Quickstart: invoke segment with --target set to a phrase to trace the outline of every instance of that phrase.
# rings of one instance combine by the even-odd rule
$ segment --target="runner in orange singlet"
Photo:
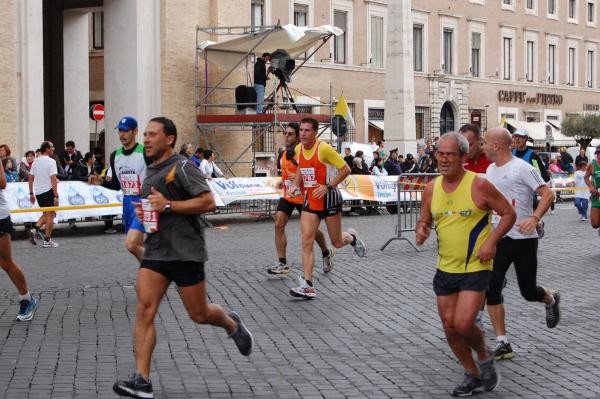
[[[285,229],[289,218],[295,209],[300,213],[302,212],[303,198],[298,195],[294,196],[290,195],[288,187],[294,182],[298,167],[297,158],[295,154],[295,148],[299,143],[299,124],[292,122],[286,128],[284,132],[285,137],[286,151],[282,153],[279,159],[279,167],[282,179],[280,180],[278,188],[283,188],[283,196],[279,201],[275,217],[275,243],[279,260],[278,265],[267,269],[269,274],[289,274],[290,268],[287,264],[286,252],[287,240]],[[333,267],[333,261],[334,251],[328,249],[326,243],[323,233],[318,229],[316,235],[316,240],[322,252],[323,258],[323,271],[327,274]]]
[[[313,245],[321,220],[325,219],[330,240],[333,246],[337,249],[350,244],[358,256],[364,257],[366,253],[366,248],[353,229],[342,233],[341,220],[341,213],[342,197],[340,191],[335,187],[340,183],[350,174],[350,169],[341,156],[329,145],[317,139],[318,121],[312,118],[303,118],[300,124],[300,144],[296,148],[300,173],[296,174],[295,180],[289,187],[290,193],[295,193],[301,186],[304,197],[304,203],[300,219],[302,242],[302,258],[304,273],[304,280],[299,287],[290,289],[290,294],[296,297],[313,298],[317,295],[312,281],[314,257]]]

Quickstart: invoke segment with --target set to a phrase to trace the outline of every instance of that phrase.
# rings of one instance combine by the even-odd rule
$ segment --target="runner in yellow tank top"
[[[466,171],[458,187],[451,193],[445,192],[443,188],[443,175],[434,181],[433,193],[431,205],[431,211],[438,237],[438,269],[448,273],[465,273],[492,270],[492,259],[482,261],[478,255],[482,245],[489,237],[491,230],[491,216],[489,210],[482,210],[474,203],[471,194],[472,186],[477,174]]]
[[[455,396],[464,396],[483,389],[491,391],[498,385],[499,377],[492,352],[487,350],[482,332],[475,323],[475,317],[483,300],[491,273],[490,261],[494,258],[497,242],[510,230],[516,219],[515,212],[507,200],[491,183],[468,172],[464,168],[469,146],[467,140],[460,134],[453,132],[441,136],[436,157],[441,176],[426,186],[422,196],[421,211],[416,230],[416,244],[421,246],[430,235],[432,222],[436,223],[439,253],[438,268],[433,282],[438,309],[448,343],[466,371],[464,381],[451,392]],[[491,231],[489,225],[492,210],[503,217],[496,229]],[[472,351],[477,354],[478,361],[473,360]]]

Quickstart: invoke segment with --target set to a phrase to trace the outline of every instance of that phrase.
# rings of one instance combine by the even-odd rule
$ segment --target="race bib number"
[[[150,234],[158,231],[159,216],[157,211],[153,210],[149,200],[145,199],[141,199],[143,214],[143,219],[142,221],[145,231]]]
[[[313,188],[318,186],[316,179],[315,169],[311,167],[309,168],[300,168],[301,176],[302,174],[303,183],[305,188]]]
[[[139,176],[136,174],[121,174],[120,179],[121,185],[124,195],[135,196],[139,196],[141,192],[141,185]]]

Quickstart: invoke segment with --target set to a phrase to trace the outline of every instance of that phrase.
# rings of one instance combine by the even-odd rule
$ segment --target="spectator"
[[[388,154],[386,150],[384,149],[385,141],[384,139],[381,140],[377,142],[378,147],[376,151],[378,154],[378,156],[376,156],[385,160],[388,156]]]
[[[426,155],[426,159],[424,164],[424,168],[420,171],[423,173],[437,173],[437,169],[436,165],[432,156]]]
[[[356,165],[355,160],[356,162],[356,158],[360,158],[361,162],[361,167],[363,171],[363,174],[370,174],[368,165],[366,163],[364,160],[364,155],[363,151],[359,151],[361,150],[357,151],[355,155],[355,159],[353,161],[353,166]]]
[[[374,159],[374,163],[375,163],[371,170],[372,174],[378,176],[386,176],[389,174],[388,173],[384,166],[384,159],[380,157]]]
[[[344,149],[345,153],[344,160],[351,169],[353,165],[353,161],[354,157],[351,153],[351,148],[349,147],[347,147]]]
[[[94,165],[94,171],[97,175],[101,175],[105,168],[104,159],[103,155],[102,150],[100,147],[96,147],[93,152],[95,160]]]
[[[417,168],[419,172],[424,172],[425,168],[426,170],[426,165],[425,165],[427,157],[429,156],[425,153],[425,149],[423,147],[419,147],[417,150],[417,159],[416,164],[417,162]]]
[[[20,163],[19,166],[20,181],[28,181],[29,176],[33,162],[35,159],[35,152],[31,151],[27,151],[24,157]]]
[[[35,158],[37,158],[42,155],[41,149],[36,149],[35,154]]]
[[[189,159],[194,155],[194,149],[192,144],[190,143],[184,143],[186,144],[182,144],[182,145],[180,148],[179,154],[184,156]]]
[[[402,163],[401,168],[403,173],[417,173],[418,171],[418,166],[414,157],[412,154],[408,153],[406,156],[406,160]]]
[[[84,157],[73,169],[72,176],[72,180],[86,182],[91,184],[91,178],[96,175],[94,166],[95,162],[95,157],[91,152],[87,152]]]
[[[431,157],[433,157],[435,150],[432,143],[431,139],[428,139],[426,142],[425,153]]]
[[[7,144],[4,144],[0,145],[0,160],[11,159],[13,165],[17,165],[17,164],[14,158],[11,157],[11,151],[8,145]]]
[[[67,180],[71,178],[73,173],[74,169],[83,157],[80,151],[76,150],[74,141],[67,141],[65,145],[65,150],[61,152],[60,157],[60,162],[63,169],[67,177]]]
[[[198,167],[199,167],[201,162],[204,158],[204,149],[200,147],[198,147],[195,152],[191,157],[190,160]]]
[[[56,176],[58,180],[63,181],[69,180],[71,176],[67,174],[62,166],[58,156],[56,154],[49,155],[49,157],[53,159],[56,162],[57,166],[57,172]]]
[[[256,92],[257,98],[257,102],[256,113],[263,113],[264,100],[266,81],[268,80],[267,75],[266,63],[271,61],[271,55],[268,53],[263,53],[262,57],[257,59],[254,68],[254,87]]]
[[[18,182],[19,180],[19,174],[15,166],[11,157],[7,157],[2,160],[2,163],[4,170],[6,178],[6,182],[9,183]]]
[[[384,168],[386,169],[388,175],[395,176],[393,175],[398,175],[402,174],[401,165],[398,159],[398,152],[397,148],[395,149],[390,150],[390,155],[384,164]]]
[[[579,154],[575,159],[575,165],[578,166],[581,162],[585,162],[586,164],[589,162],[588,158],[585,154],[585,148],[582,147],[580,150]]]
[[[363,163],[362,158],[358,157],[355,157],[353,161],[353,165],[351,169],[351,174],[357,175],[361,175],[370,174],[365,172],[363,168]]]
[[[560,161],[561,157],[559,153],[554,160],[553,158],[550,162],[548,169],[550,173],[564,173],[564,171],[561,166]]]
[[[560,150],[560,157],[557,156],[557,161],[562,170],[566,172],[571,173],[573,172],[573,159],[571,155],[566,151],[566,147],[561,147]]]
[[[587,219],[587,214],[589,203],[590,193],[589,188],[585,182],[584,177],[586,172],[587,166],[587,162],[581,160],[577,165],[577,170],[574,174],[575,184],[575,193],[574,204],[578,211],[580,220],[585,222]]]
[[[215,156],[212,150],[204,150],[204,158],[200,164],[199,168],[205,178],[208,179],[223,177],[224,175],[223,173],[217,166],[214,162]]]

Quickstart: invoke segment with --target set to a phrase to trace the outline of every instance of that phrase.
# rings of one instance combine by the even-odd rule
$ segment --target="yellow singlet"
[[[492,270],[492,260],[483,262],[478,258],[478,252],[481,246],[491,233],[491,212],[479,209],[473,201],[471,194],[472,185],[476,177],[475,173],[467,171],[455,191],[447,194],[442,188],[443,176],[438,177],[434,183],[431,210],[438,239],[438,269],[448,273],[468,273],[488,270]]]

